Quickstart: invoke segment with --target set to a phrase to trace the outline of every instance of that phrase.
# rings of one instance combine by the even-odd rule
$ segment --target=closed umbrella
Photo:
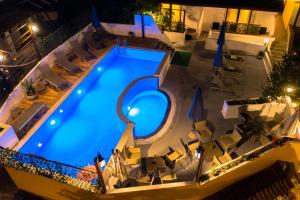
[[[203,120],[204,116],[204,110],[203,105],[202,92],[200,87],[198,87],[195,92],[193,97],[192,101],[188,114],[189,119],[193,121],[193,123]]]
[[[93,4],[91,11],[91,17],[90,15],[92,25],[96,30],[101,27],[99,19],[97,13],[96,8]]]
[[[223,23],[219,34],[218,40],[217,42],[218,46],[216,54],[214,58],[214,60],[213,64],[215,69],[217,70],[218,68],[222,66],[222,52],[223,46],[225,42],[225,23]]]
[[[286,119],[283,125],[283,127],[282,134],[286,134],[288,135],[294,131],[298,123],[299,119],[300,110],[299,108],[287,119]]]

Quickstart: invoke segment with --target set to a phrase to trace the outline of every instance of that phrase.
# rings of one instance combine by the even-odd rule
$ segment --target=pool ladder
[[[116,40],[116,45],[117,47],[121,47],[121,40],[119,36]],[[128,39],[123,39],[123,47],[126,48],[128,43],[127,40]]]

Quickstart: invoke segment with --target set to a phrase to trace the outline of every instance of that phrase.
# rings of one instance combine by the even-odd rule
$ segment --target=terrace
[[[187,51],[192,52],[189,64],[185,66],[171,64],[171,65],[160,88],[168,94],[171,100],[171,108],[169,116],[166,122],[167,125],[161,129],[160,137],[150,141],[137,140],[132,143],[127,138],[121,149],[117,144],[117,149],[123,154],[125,148],[141,149],[141,155],[137,158],[138,162],[125,167],[126,173],[113,175],[114,170],[122,165],[118,166],[110,172],[105,168],[104,173],[105,183],[110,192],[117,192],[116,188],[124,187],[137,186],[132,182],[138,179],[146,185],[150,185],[152,183],[147,175],[143,177],[137,174],[144,170],[141,165],[146,161],[140,158],[159,157],[165,156],[170,152],[170,148],[181,153],[180,158],[172,160],[175,164],[174,168],[162,164],[165,170],[158,177],[163,179],[163,175],[166,177],[165,182],[192,182],[197,174],[199,163],[204,165],[202,167],[202,172],[206,172],[215,167],[214,157],[222,156],[226,151],[233,159],[242,155],[265,144],[269,144],[270,140],[266,137],[258,141],[254,141],[252,138],[233,148],[225,149],[220,140],[221,137],[229,133],[235,129],[234,124],[238,124],[241,119],[237,118],[231,119],[225,119],[221,112],[225,100],[230,99],[246,99],[260,96],[262,86],[265,86],[267,79],[267,74],[263,60],[260,60],[250,55],[243,55],[244,61],[227,61],[229,65],[234,65],[240,67],[240,72],[226,75],[226,81],[236,81],[235,83],[228,86],[227,90],[217,91],[211,88],[211,81],[213,77],[212,69],[212,65],[215,52],[210,50],[204,50],[204,39],[190,41],[183,47],[177,47],[176,51]],[[61,99],[65,94],[70,92],[95,65],[95,60],[86,62],[74,57],[72,62],[80,65],[82,72],[72,75],[59,67],[51,65],[53,72],[69,82],[71,86],[64,90],[60,91],[55,90],[50,87],[38,95],[37,99],[31,100],[23,98],[16,104],[12,105],[11,109],[18,107],[25,111],[34,102],[45,102],[51,112],[60,103]],[[208,138],[201,138],[201,135],[191,134],[193,127],[192,122],[188,119],[187,115],[195,89],[199,86],[201,88],[205,113],[205,118],[209,123],[207,126],[213,134]],[[128,46],[164,50],[174,51],[168,45],[156,39],[142,39],[138,37],[134,39],[127,37],[121,37],[121,40],[127,39]],[[202,163],[201,159],[189,156],[184,147],[183,142],[190,142],[198,138],[207,153]],[[100,60],[115,42],[115,38],[106,40],[106,47],[99,50],[93,50],[93,54]],[[115,159],[113,155],[107,166],[112,166]],[[14,122],[11,116],[6,116],[9,124]],[[254,117],[257,113],[249,111],[248,113],[250,117]],[[25,143],[21,140],[18,147]],[[162,160],[155,160],[155,165]],[[30,134],[34,134],[33,130],[29,130]],[[35,80],[38,81],[39,77],[37,76]],[[123,136],[128,134],[125,131]],[[34,124],[32,129],[36,129]],[[227,162],[221,162],[222,165]],[[135,148],[131,147],[135,144]],[[148,166],[146,170],[150,170]]]

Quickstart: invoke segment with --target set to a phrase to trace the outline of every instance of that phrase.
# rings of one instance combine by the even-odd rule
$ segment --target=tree
[[[290,92],[288,95],[291,97],[292,101],[299,105],[300,101],[300,51],[295,49],[294,50],[284,55],[283,58],[282,62],[278,62],[274,64],[273,69],[271,73],[269,78],[268,85],[264,88],[263,93],[263,97],[268,99],[271,100],[278,100],[278,98],[282,96],[287,94],[287,88],[292,88],[294,92]]]

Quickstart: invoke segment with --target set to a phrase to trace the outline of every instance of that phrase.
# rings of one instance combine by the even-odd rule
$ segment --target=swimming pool
[[[115,47],[99,62],[73,91],[47,119],[43,123],[27,142],[23,145],[19,151],[34,154],[52,160],[82,167],[93,163],[93,159],[98,151],[108,161],[127,124],[119,118],[117,111],[117,106],[118,98],[126,87],[133,81],[141,77],[154,75],[159,67],[166,54],[165,52],[128,48],[119,48]],[[137,98],[135,105],[143,110],[146,104],[153,103],[158,112],[165,110],[165,102],[156,99],[162,99],[154,96],[144,99],[142,95]],[[144,114],[140,120],[146,120]]]

